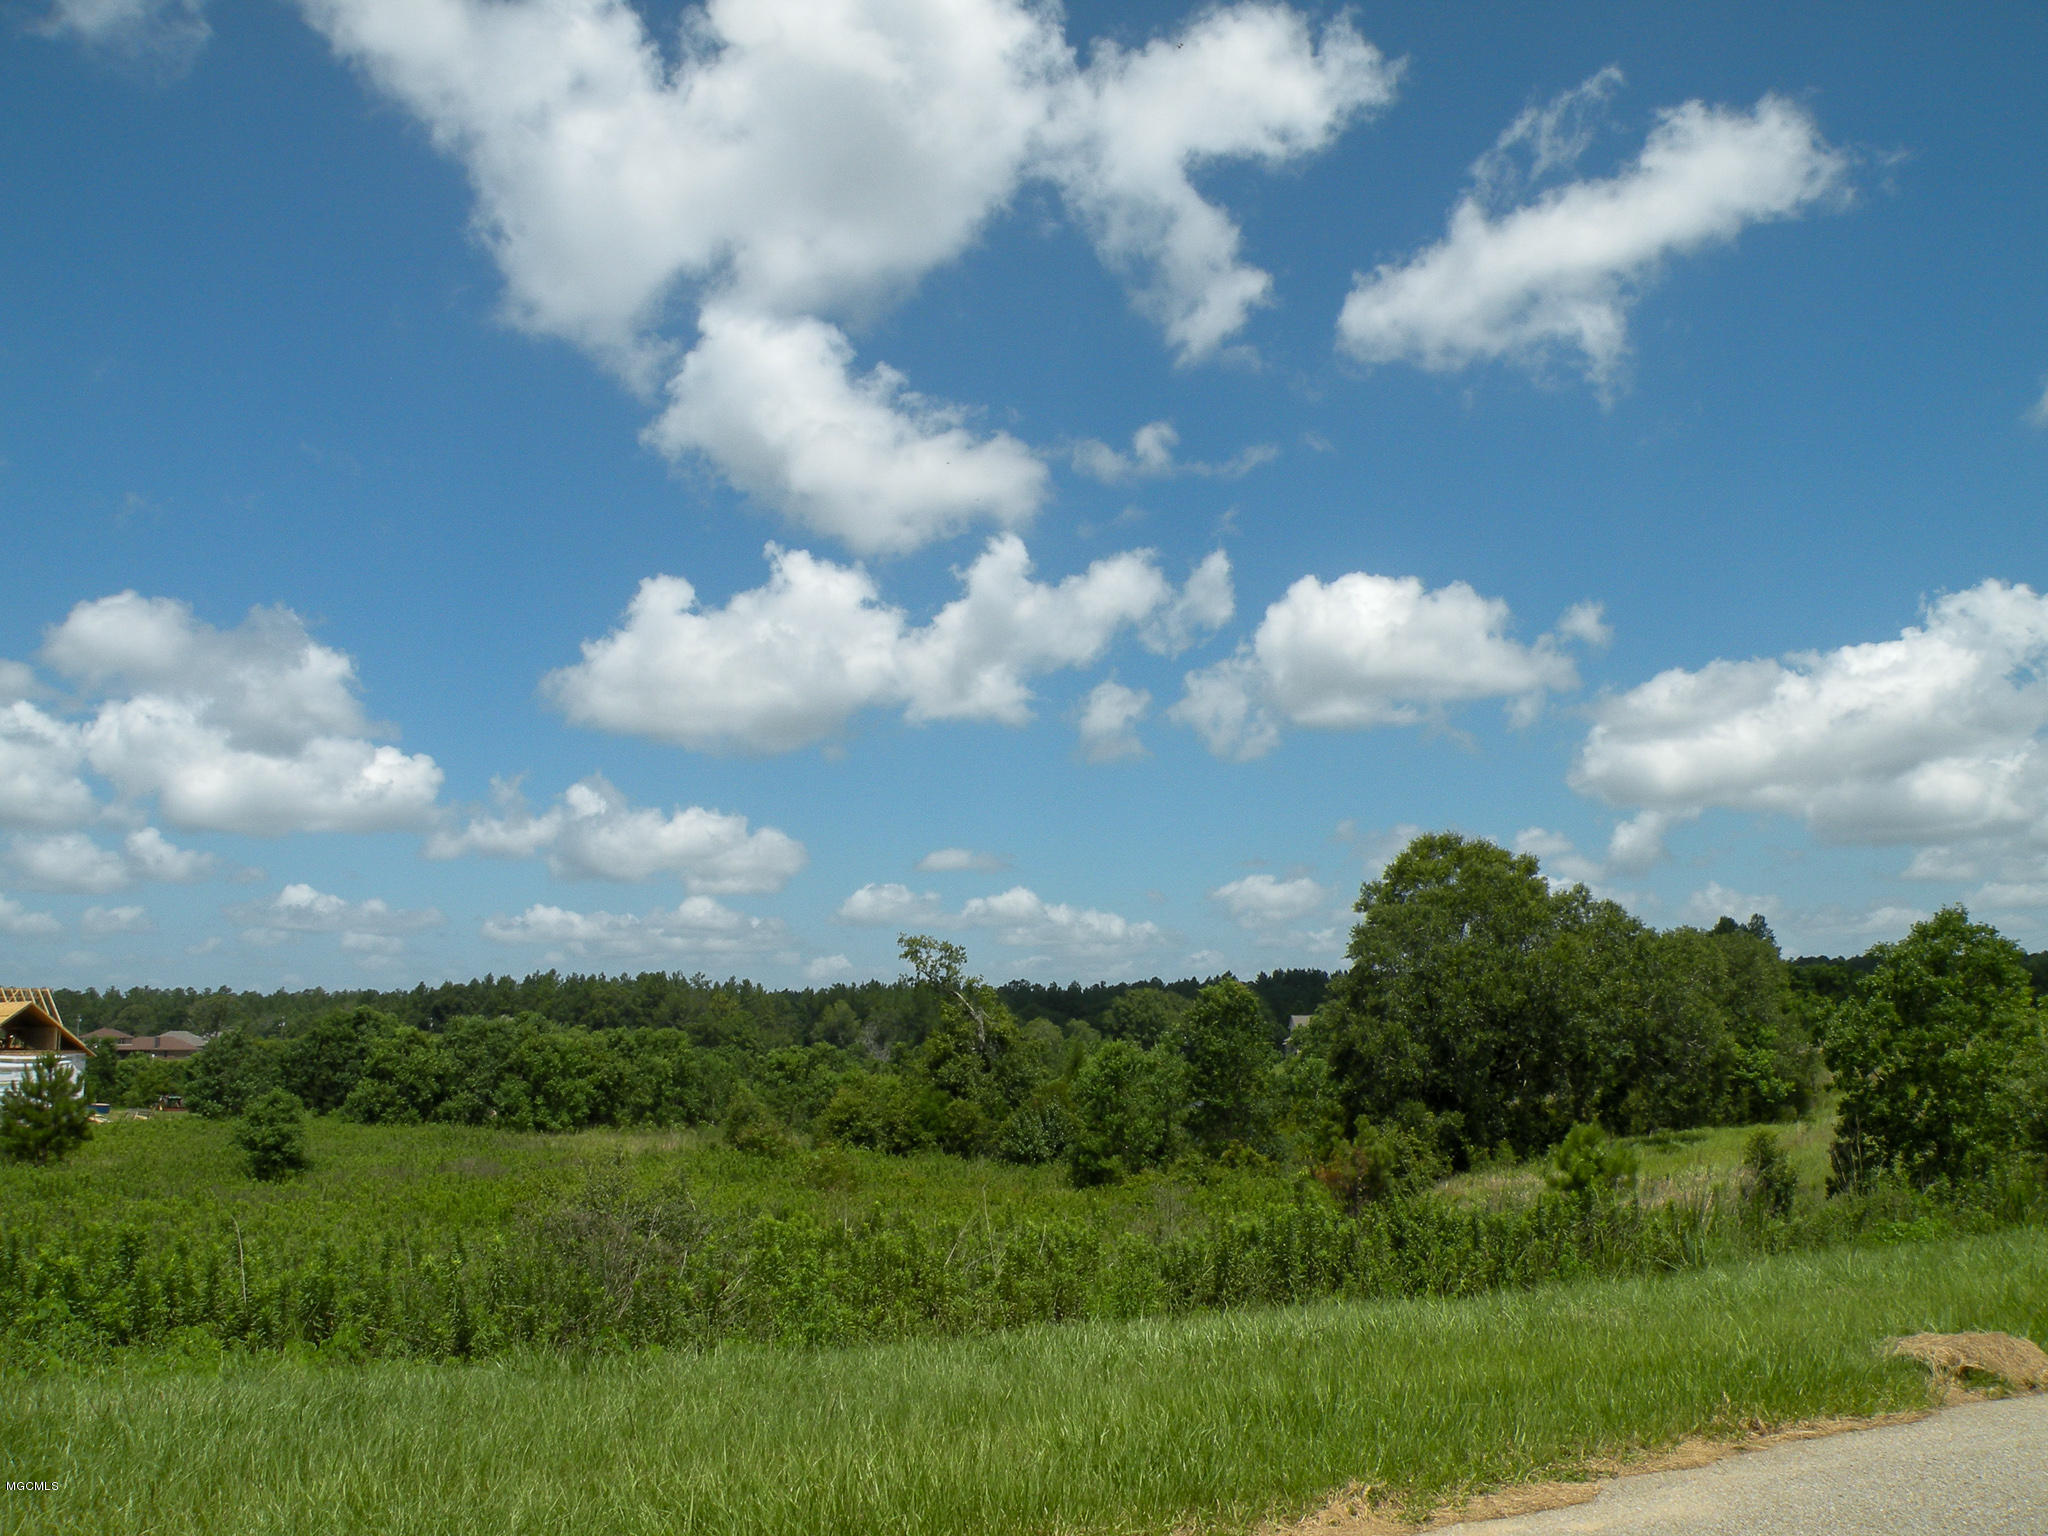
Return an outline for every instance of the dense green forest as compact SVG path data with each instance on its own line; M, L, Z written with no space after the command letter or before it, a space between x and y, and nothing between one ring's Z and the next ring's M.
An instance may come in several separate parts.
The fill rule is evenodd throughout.
M189 1062L120 1059L104 1048L89 1067L88 1091L101 1102L144 1105L176 1092L199 1114L237 1117L256 1099L282 1090L309 1110L367 1124L448 1123L555 1132L594 1126L722 1126L734 1144L765 1152L812 1143L1064 1165L1077 1184L1112 1180L1188 1157L1252 1157L1291 1167L1401 1167L1409 1179L1537 1153L1585 1123L1617 1135L1794 1118L1855 1053L1828 1032L1870 1008L1893 945L1853 959L1784 961L1763 917L1658 931L1578 885L1552 885L1533 858L1449 833L1420 836L1361 892L1348 969L1071 987L985 983L957 944L906 934L901 980L789 991L683 975L494 977L390 993L83 992L58 995L76 1029L198 1030L213 1042ZM1999 1058L2022 1062L2040 1053L2032 990L2044 971L2005 940L1957 915L1965 929L1944 942L1988 954L2025 1020ZM1889 1142L1857 1152L1857 1168L1898 1162ZM2039 1118L2001 1087L2014 1127ZM2000 1145L2019 1146L2032 1131L2011 1128ZM2016 1083L2031 1069L1999 1066Z
M764 1041L774 1044L809 1044L843 1022L843 1011L821 1026L826 1012L842 1001L862 1020L873 1019L879 1042L892 1042L916 1027L920 1007L908 981L843 984L821 989L772 991L735 978L718 983L701 974L646 972L631 976L569 975L549 971L518 979L493 976L396 991L310 989L272 992L156 988L57 990L54 995L67 1022L82 1033L110 1026L138 1036L185 1029L208 1036L228 1027L290 1033L294 1027L348 1009L361 1006L428 1030L458 1017L536 1015L560 1025L594 1028L685 1027L710 1012L736 1008L748 1016ZM1146 988L1192 999L1211 978L1153 979L1142 981L1060 986L1017 980L1000 985L997 993L1019 1019L1100 1025L1104 1015L1121 995ZM1261 974L1249 984L1276 1019L1313 1012L1326 995L1331 973L1315 969L1285 969Z

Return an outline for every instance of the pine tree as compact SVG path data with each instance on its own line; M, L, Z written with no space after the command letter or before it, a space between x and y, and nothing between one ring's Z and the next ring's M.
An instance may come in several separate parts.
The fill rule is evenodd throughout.
M26 1076L0 1095L0 1151L11 1159L43 1164L62 1158L90 1136L90 1111L75 1076L54 1054L37 1056Z

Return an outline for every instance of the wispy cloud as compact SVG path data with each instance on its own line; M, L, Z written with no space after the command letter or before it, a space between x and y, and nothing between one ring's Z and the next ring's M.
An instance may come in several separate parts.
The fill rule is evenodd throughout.
M1105 484L1122 484L1136 480L1184 477L1236 479L1277 458L1280 450L1273 444L1255 444L1222 461L1185 460L1178 457L1179 434L1170 422L1161 420L1147 424L1135 431L1129 452L1120 451L1097 439L1084 439L1073 447L1070 457L1076 470Z
M1538 175L1575 163L1590 134L1589 115L1619 77L1605 70L1546 108L1523 114L1475 169L1473 186L1453 210L1445 238L1404 262L1387 264L1359 277L1342 310L1337 333L1341 350L1363 363L1410 361L1441 372L1500 357L1535 365L1559 350L1577 351L1588 377L1604 391L1613 388L1627 351L1627 314L1667 259L1731 241L1749 224L1790 218L1843 198L1849 158L1826 142L1807 111L1785 98L1769 95L1748 111L1694 101L1662 111L1638 158L1613 177L1557 185L1509 208L1494 203L1525 185L1508 168L1523 155Z

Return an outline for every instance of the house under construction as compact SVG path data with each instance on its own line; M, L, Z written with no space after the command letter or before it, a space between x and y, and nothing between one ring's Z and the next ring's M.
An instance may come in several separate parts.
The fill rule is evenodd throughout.
M49 989L0 987L0 1093L27 1076L33 1061L46 1054L54 1054L82 1085L89 1053L88 1045L63 1024Z

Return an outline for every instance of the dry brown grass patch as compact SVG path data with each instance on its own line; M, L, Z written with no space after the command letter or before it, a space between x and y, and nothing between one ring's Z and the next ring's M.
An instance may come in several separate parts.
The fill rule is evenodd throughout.
M1891 1341L1891 1354L1917 1360L1928 1367L1938 1385L1954 1389L1963 1387L1967 1375L1994 1377L2020 1390L2048 1389L2048 1353L2028 1339L1996 1331L1952 1334L1920 1333Z
M1334 1494L1323 1507L1287 1525L1261 1524L1257 1536L1410 1536L1416 1526L1401 1518L1399 1502L1376 1496L1371 1485L1351 1484Z

